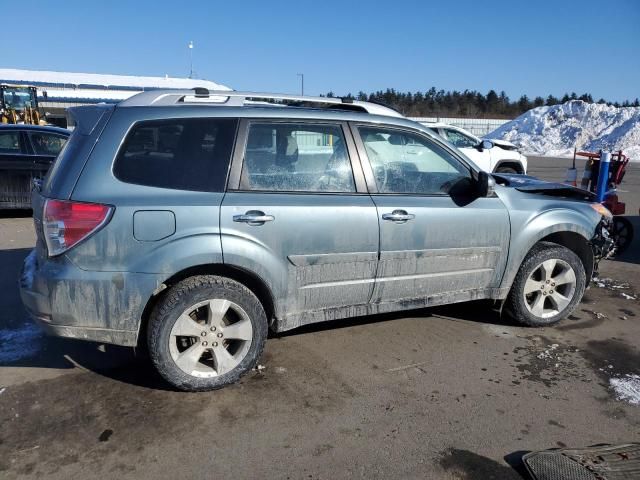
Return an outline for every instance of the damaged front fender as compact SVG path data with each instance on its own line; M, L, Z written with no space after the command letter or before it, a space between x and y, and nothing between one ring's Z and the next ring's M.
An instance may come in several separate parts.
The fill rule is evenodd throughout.
M596 227L594 235L589 242L592 249L594 257L594 274L598 272L598 265L601 260L611 257L615 252L615 242L611 233L611 230L613 226L611 219L603 217Z

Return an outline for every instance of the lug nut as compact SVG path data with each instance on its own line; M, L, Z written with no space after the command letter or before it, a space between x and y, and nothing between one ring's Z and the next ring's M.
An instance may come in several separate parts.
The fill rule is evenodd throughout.
M208 344L205 340L204 342L203 340L202 345L206 347Z
M554 281L553 283L552 281L551 286L554 287L555 285Z
M207 333L208 332L205 331L201 332L201 336L203 336L203 337L207 335Z
M550 289L549 294L553 294L554 292L555 291L551 290Z
M542 291L543 290L545 289L545 285L543 283L541 286Z
M222 333L218 333L217 336L218 338L222 338L223 336L223 334Z
M550 280L546 280L546 284L549 284L550 282Z
M213 342L212 345L213 347L217 347L218 345L218 343L217 342Z
M546 296L547 294L547 292L543 292L543 296Z
M216 327L214 326L213 325L210 329L212 332L216 330Z

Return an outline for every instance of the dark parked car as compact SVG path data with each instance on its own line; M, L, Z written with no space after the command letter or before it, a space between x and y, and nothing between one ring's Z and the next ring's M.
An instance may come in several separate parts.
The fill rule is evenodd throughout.
M68 130L55 127L28 125L0 125L0 209L15 208L31 208L31 188L33 179L44 177L55 159L65 144L70 134Z

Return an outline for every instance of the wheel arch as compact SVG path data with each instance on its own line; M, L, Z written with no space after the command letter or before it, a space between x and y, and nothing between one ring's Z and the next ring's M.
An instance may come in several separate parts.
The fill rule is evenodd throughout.
M589 240L593 235L584 223L577 218L563 218L564 222L559 222L547 213L539 216L520 229L520 233L512 240L509 257L500 287L501 299L506 297L519 270L532 248L540 242L551 242L565 247L577 254L583 263L587 277L587 282L589 282L594 271L594 256Z
M149 299L143 311L138 331L137 343L140 347L145 338L149 320L152 312L155 306L168 291L172 287L181 281L187 278L200 275L217 275L232 279L242 284L254 293L263 306L268 321L271 322L275 319L275 304L273 294L266 282L259 276L242 268L226 264L202 264L188 267L172 275L162 282L161 287Z
M519 174L524 174L525 172L524 167L520 161L514 160L499 160L496 164L493 171L495 173L498 169L502 167L506 167L513 168Z
M590 281L594 270L594 255L592 249L588 240L578 233L569 231L562 231L553 233L539 240L537 243L548 242L554 243L565 247L575 253L580 259L585 269L586 277L588 282Z

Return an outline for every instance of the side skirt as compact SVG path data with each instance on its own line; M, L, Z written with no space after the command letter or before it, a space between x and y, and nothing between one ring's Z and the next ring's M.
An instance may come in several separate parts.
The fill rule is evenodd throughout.
M310 324L347 318L417 309L476 300L489 299L504 299L508 293L508 289L491 288L487 289L451 292L415 299L404 299L392 302L362 304L349 306L335 307L327 309L313 310L287 316L283 318L273 320L271 327L275 332L282 332Z

